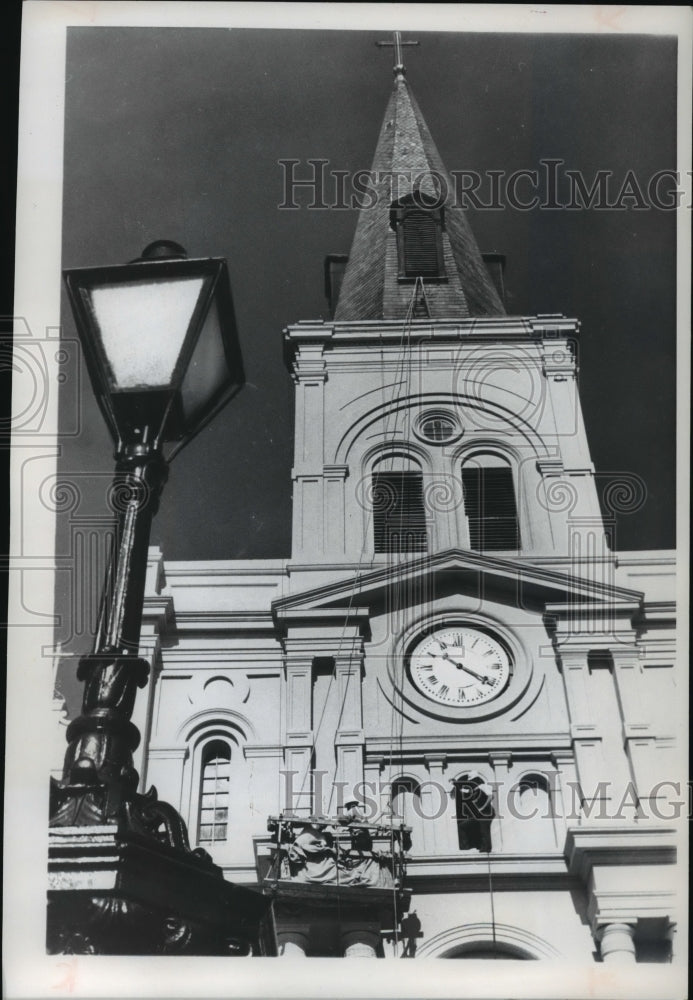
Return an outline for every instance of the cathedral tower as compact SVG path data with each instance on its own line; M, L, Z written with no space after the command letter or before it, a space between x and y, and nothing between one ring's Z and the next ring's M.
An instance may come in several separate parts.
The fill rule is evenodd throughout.
M287 330L287 347L296 388L293 557L299 564L328 560L352 565L388 553L437 552L453 548L511 553L523 557L602 557L608 552L576 385L578 322L563 316L508 317L490 272L406 79L399 63L372 164L369 197L361 210L332 323L301 322Z

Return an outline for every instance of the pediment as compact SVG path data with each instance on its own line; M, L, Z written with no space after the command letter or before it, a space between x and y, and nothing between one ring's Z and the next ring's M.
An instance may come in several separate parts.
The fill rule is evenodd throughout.
M557 606L563 605L619 608L625 613L635 613L642 605L643 593L595 580L556 568L550 568L529 562L525 558L497 557L464 550L452 549L432 556L416 557L356 573L351 577L292 594L274 601L272 608L275 621L309 614L326 619L348 610L351 618L359 618L388 601L391 606L393 594L426 593L437 596L456 593L541 611L548 605Z

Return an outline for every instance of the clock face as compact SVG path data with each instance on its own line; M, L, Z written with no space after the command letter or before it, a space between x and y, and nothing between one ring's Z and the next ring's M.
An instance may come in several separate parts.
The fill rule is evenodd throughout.
M438 629L419 642L410 656L410 675L415 686L428 698L436 702L457 707L473 706L490 701L502 691L509 680L511 667L509 657L501 643L485 632L467 626L450 626Z

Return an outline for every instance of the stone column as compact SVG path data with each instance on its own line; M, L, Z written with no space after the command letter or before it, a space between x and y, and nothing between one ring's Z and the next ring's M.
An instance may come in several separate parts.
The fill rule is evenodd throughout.
M613 923L604 925L599 934L601 955L603 963L622 964L634 964L636 960L635 944L633 938L635 929L634 925L626 923Z
M355 930L348 931L342 935L342 946L345 958L377 958L377 950L380 940L378 933L374 930L364 928Z
M279 957L294 958L306 957L308 948L309 935L307 926L278 932L277 936Z

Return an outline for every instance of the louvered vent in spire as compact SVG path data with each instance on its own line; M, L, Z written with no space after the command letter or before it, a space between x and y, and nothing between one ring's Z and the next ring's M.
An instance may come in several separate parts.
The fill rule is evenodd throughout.
M447 173L419 109L402 73L397 73L371 168L371 184L376 202L361 209L335 313L337 321L405 318L411 305L411 281L421 277L425 284L428 309L431 318L504 315L504 308L474 239L463 208L454 202L454 184ZM393 226L390 219L410 200L434 199L445 188L450 196L435 210L423 200ZM393 190L393 177L398 179L398 190Z

